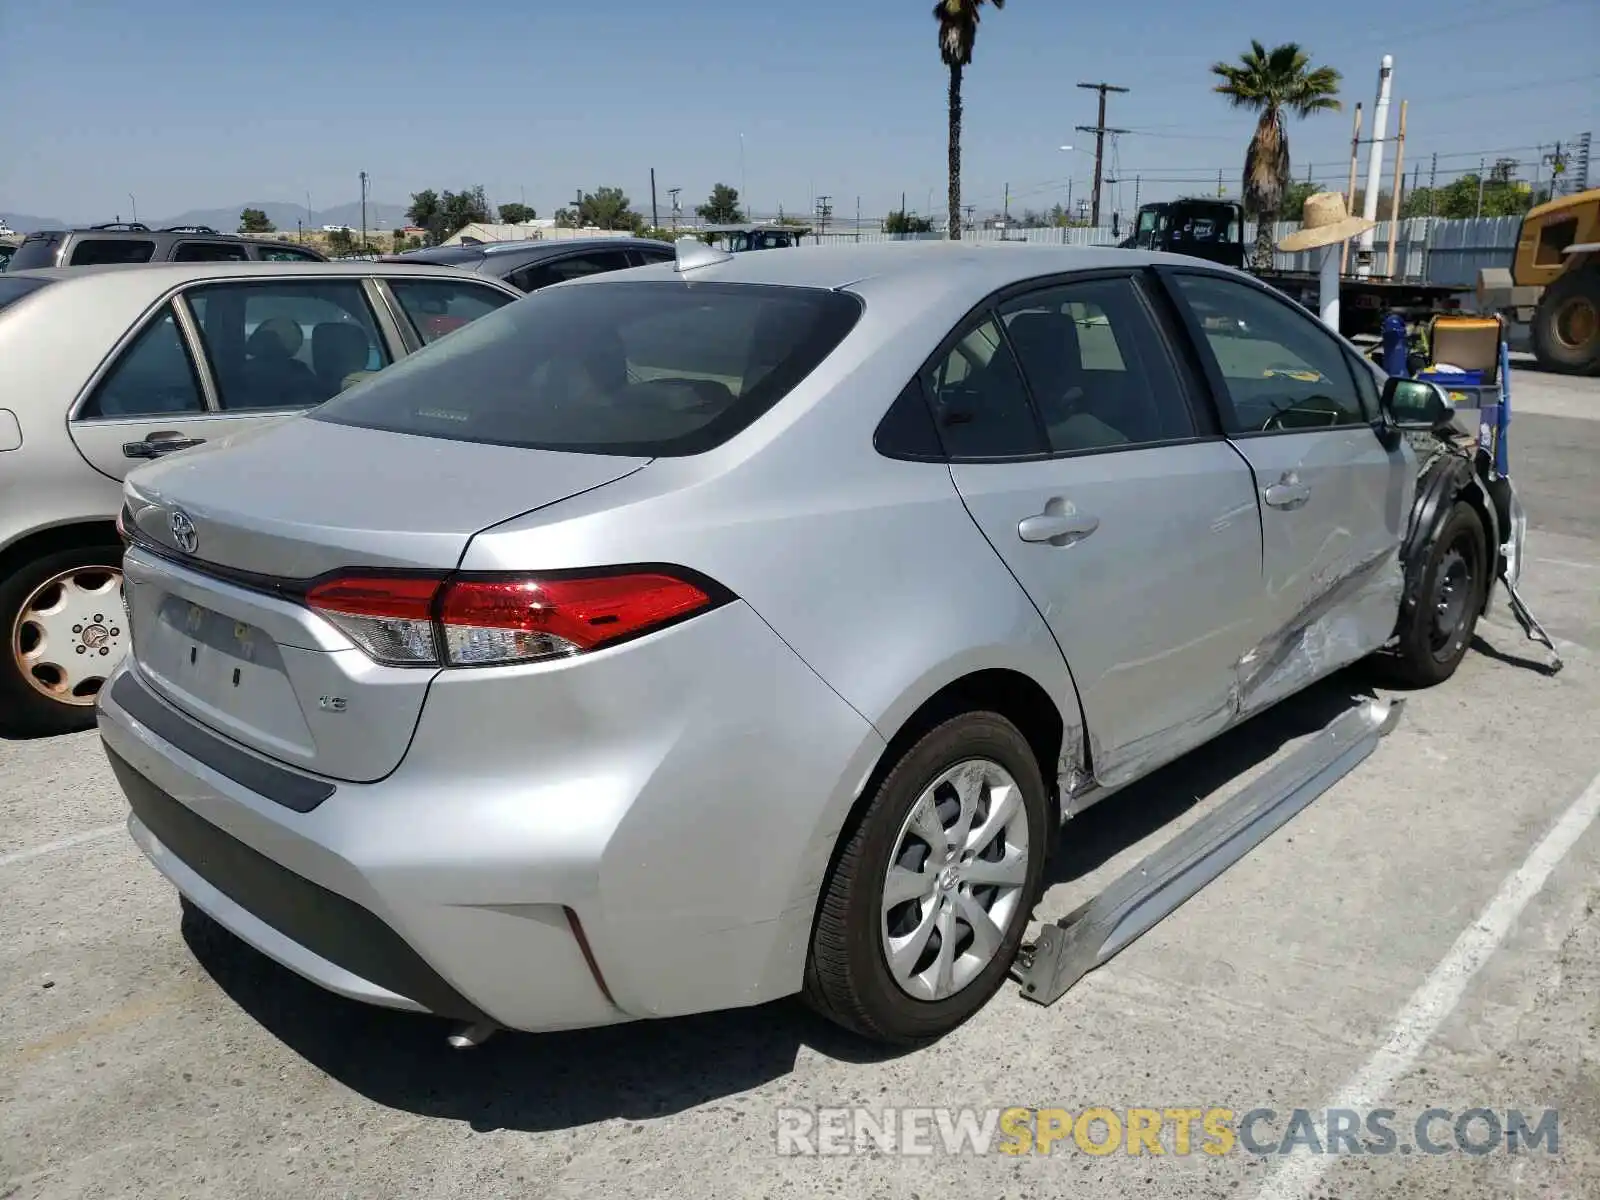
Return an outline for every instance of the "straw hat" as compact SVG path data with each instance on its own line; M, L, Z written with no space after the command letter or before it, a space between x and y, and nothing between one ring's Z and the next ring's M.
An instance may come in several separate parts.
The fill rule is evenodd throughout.
M1308 197L1304 203L1301 229L1288 235L1277 243L1277 250L1284 252L1295 252L1342 243L1376 226L1376 222L1347 214L1343 195L1336 192L1319 192Z

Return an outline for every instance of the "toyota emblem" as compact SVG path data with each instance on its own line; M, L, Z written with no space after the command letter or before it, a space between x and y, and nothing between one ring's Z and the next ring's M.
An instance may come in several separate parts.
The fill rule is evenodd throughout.
M198 535L195 525L189 516L181 510L174 510L169 516L169 528L176 546L185 553L194 554L198 547Z

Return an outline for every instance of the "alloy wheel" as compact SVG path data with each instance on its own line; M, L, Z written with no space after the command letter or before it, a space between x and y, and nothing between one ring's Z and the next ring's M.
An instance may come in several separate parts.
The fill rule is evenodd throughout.
M971 759L948 768L925 788L903 822L881 890L881 939L891 976L902 991L922 1001L942 1001L964 989L993 961L1022 900L1028 872L1028 817L1019 786L1002 765L987 759Z
M43 581L24 601L12 626L11 651L23 677L39 692L57 702L74 706L93 706L101 686L125 653L128 643L126 614L121 594L122 573L115 568L91 565L72 568Z

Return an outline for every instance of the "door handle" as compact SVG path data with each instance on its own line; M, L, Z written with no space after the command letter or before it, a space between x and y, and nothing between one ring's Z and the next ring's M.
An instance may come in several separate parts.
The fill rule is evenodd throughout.
M1283 475L1278 482L1268 486L1264 491L1263 497L1266 504L1277 509L1291 510L1302 506L1309 500L1311 493L1309 485L1303 484L1295 472L1288 472Z
M1099 518L1077 513L1047 511L1043 513L1025 518L1018 523L1018 534L1021 540L1032 543L1046 543L1058 547L1071 545L1093 534L1100 524Z
M158 431L148 434L143 441L124 443L122 449L123 456L132 459L153 459L168 453L198 446L204 444L205 438L190 438L178 432L172 431Z

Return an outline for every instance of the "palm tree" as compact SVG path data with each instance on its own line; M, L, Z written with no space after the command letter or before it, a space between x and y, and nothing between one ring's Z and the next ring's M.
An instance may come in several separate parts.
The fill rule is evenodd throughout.
M1252 41L1250 51L1242 55L1238 64L1218 62L1210 70L1221 80L1213 90L1229 98L1233 107L1250 109L1259 113L1255 131L1247 149L1241 186L1247 213L1258 221L1253 261L1258 269L1271 268L1273 249L1272 233L1290 180L1290 155L1285 123L1286 112L1302 118L1321 111L1337 111L1342 107L1337 97L1342 75L1331 67L1311 68L1309 56L1297 43L1286 43L1267 51L1259 41Z
M964 68L971 63L983 0L938 0L932 11L937 22L941 58L949 70L948 98L948 235L951 240L960 239L961 187L961 154L960 147L962 110L961 89ZM1004 0L987 0L996 10L1004 8Z

